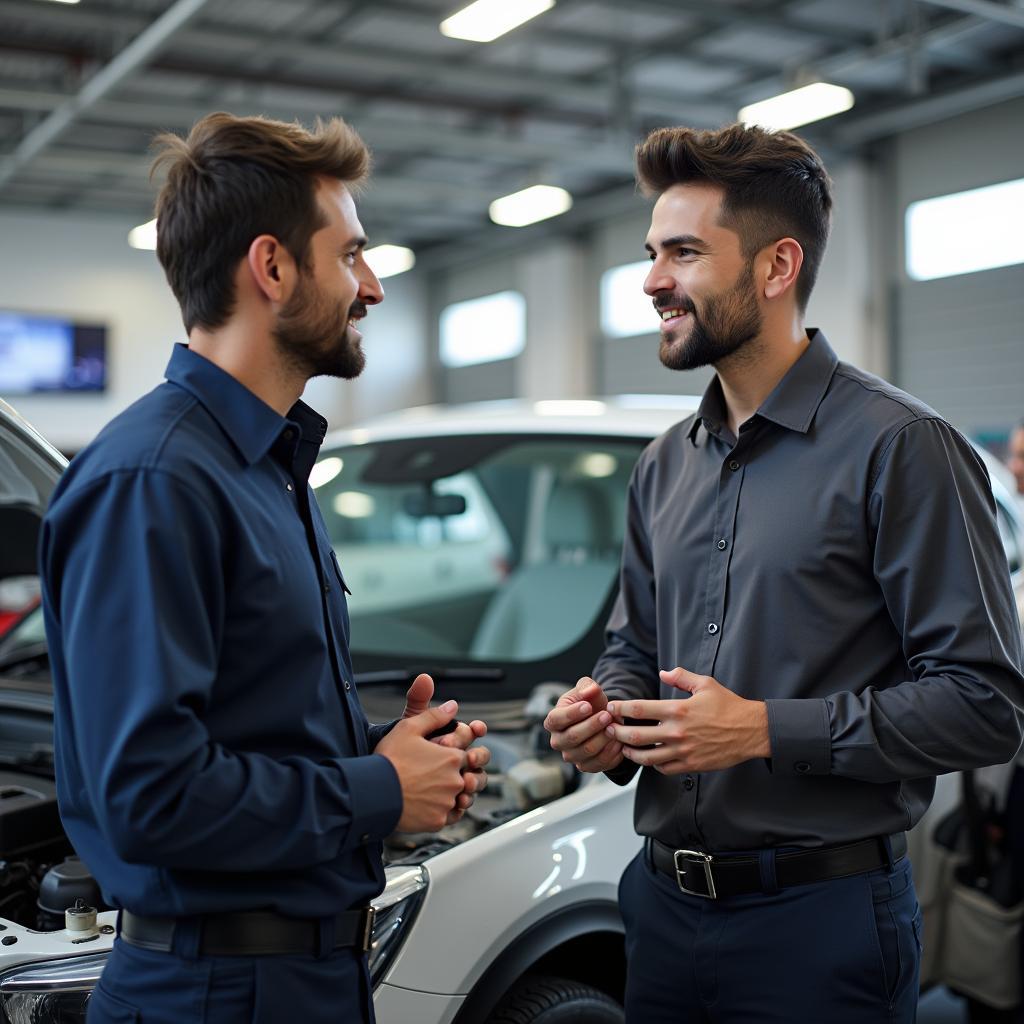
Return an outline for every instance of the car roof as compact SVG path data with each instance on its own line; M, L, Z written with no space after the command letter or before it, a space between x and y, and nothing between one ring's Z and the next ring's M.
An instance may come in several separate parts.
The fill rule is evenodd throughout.
M620 395L607 398L533 401L517 399L469 403L451 406L433 405L414 408L375 418L353 427L332 432L325 440L324 447L415 437L494 434L560 434L654 438L696 410L700 401L699 395Z

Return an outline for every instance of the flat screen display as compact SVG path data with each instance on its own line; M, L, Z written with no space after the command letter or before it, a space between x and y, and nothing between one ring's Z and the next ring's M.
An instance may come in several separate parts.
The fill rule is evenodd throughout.
M0 309L0 395L24 395L42 393L103 391L106 386L106 326L76 323L68 319L27 314Z

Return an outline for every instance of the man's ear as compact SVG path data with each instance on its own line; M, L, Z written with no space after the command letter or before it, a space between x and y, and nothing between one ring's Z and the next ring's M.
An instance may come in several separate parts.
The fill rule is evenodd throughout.
M803 263L804 255L800 243L794 239L787 237L776 242L762 251L762 258L768 261L767 274L764 281L764 298L769 299L777 299L795 286Z
M297 270L294 260L288 250L274 236L265 234L255 238L248 249L246 263L252 279L257 289L269 302L279 305L288 299L293 288Z

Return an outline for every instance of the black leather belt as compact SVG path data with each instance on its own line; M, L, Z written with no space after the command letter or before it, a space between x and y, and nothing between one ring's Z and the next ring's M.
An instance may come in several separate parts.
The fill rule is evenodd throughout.
M272 911L247 911L201 915L199 954L230 956L320 954L321 919L288 917ZM121 911L121 937L130 944L149 950L168 952L172 950L175 930L179 922L176 918L139 916L127 911ZM371 907L337 914L333 920L333 949L351 946L366 953L371 948L375 910Z
M656 839L650 839L649 844L653 865L658 871L672 879L683 893L713 899L766 891L762 879L759 858L746 856L717 856L694 850L674 849ZM889 859L883 839L877 837L845 844L814 849L777 853L775 860L775 874L779 887L813 883L867 872L888 865ZM889 837L892 859L897 860L906 853L906 840L903 832Z

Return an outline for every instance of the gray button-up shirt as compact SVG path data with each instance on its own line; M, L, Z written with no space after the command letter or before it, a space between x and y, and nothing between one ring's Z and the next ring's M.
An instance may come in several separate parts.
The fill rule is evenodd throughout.
M935 774L1009 760L1020 745L1024 684L1020 631L986 469L967 441L927 406L882 380L839 361L821 333L810 330L811 345L734 438L716 376L696 413L658 438L644 451L631 478L620 590L594 677L613 698L686 699L686 694L659 683L658 670L679 666L714 678L743 697L767 701L772 756L711 773L666 776L644 767L634 810L637 830L673 846L723 851L782 845L813 846L902 831L917 822L932 798ZM618 783L630 779L636 768L626 762L610 775Z

